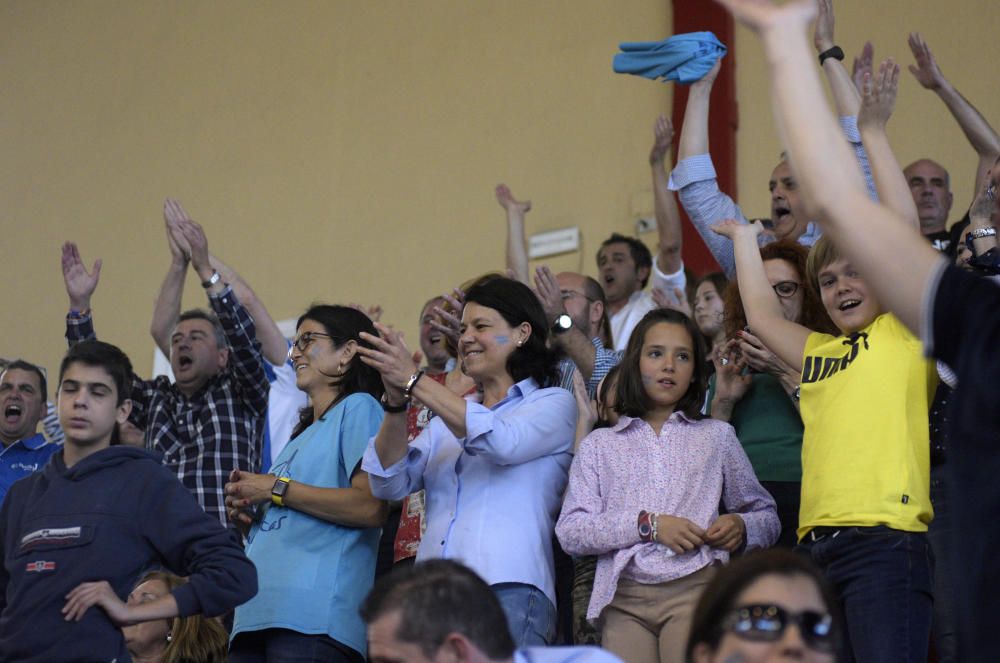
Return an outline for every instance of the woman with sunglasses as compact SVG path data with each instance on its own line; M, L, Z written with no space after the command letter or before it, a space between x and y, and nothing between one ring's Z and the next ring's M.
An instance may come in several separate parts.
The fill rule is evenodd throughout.
M387 513L385 503L372 496L367 474L360 470L360 460L370 437L377 433L383 414L379 399L384 392L380 375L361 361L359 349L371 346L362 336L378 337L368 316L349 307L320 305L310 308L298 321L296 339L290 351L298 388L308 395L310 405L303 410L292 437L266 475L235 471L226 487L228 516L243 526L251 525L245 553L256 564L260 583L257 596L236 610L230 652L231 663L284 660L295 654L295 661L327 661L364 663L367 635L357 609L373 583L379 529Z
M799 374L773 354L749 329L738 286L734 280L725 291L724 335L727 340L713 357L716 370L709 382L709 414L713 418L728 422L733 426L761 484L774 497L781 525L781 533L777 545L792 548L796 542L802 477L801 461L803 425L797 409ZM835 329L819 298L806 284L806 265L808 250L797 242L786 240L771 243L760 250L768 281L778 297L785 318L816 331L831 333Z
M806 663L834 663L841 660L840 624L835 612L836 600L829 586L817 568L805 557L788 550L778 548L751 553L734 561L719 572L705 590L695 610L686 651L686 663L761 663L774 660L794 660Z
M457 349L464 369L481 390L481 397L464 398L419 372L399 334L381 325L382 337L362 335L375 349L359 349L366 363L380 371L386 388L386 418L365 454L363 468L371 474L374 494L385 499L399 499L423 487L426 492L426 530L417 552L417 562L432 558L460 558L490 584L504 608L517 647L551 643L555 629L553 533L572 457L577 408L572 393L549 385L555 381L557 360L546 344L548 323L540 302L527 286L511 279L498 277L470 288L466 294ZM408 443L405 412L411 395L436 415L417 438Z

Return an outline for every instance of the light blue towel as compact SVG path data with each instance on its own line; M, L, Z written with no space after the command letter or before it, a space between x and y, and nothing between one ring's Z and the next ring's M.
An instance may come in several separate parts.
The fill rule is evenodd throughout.
M666 81L673 80L683 84L690 84L699 80L709 72L717 59L723 57L727 51L726 46L721 43L712 32L696 32L676 35L661 41L653 42L624 42L620 44L621 53L615 55L613 63L614 72L638 75L654 80L662 78Z

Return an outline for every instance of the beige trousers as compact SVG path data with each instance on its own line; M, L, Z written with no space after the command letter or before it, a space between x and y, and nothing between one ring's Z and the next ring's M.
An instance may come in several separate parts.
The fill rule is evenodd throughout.
M620 578L613 601L602 611L602 646L628 663L683 663L692 613L701 594L716 572L716 567L708 566L688 576L660 584L648 585Z

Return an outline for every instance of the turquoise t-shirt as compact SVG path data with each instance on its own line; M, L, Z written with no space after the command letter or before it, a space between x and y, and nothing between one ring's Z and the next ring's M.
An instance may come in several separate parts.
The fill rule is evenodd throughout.
M256 596L236 610L232 634L271 628L282 628L308 634L324 634L366 655L366 630L357 610L373 584L379 528L362 529L337 525L289 508L270 505L261 521L252 527L245 553L257 566L259 590ZM348 489L352 473L359 463L370 439L379 429L383 415L381 405L369 394L357 393L347 397L286 445L271 468L273 474L313 486Z

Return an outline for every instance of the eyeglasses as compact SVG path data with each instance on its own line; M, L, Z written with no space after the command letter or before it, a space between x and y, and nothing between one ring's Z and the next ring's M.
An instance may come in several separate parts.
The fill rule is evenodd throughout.
M772 287L775 293L781 298L789 298L795 295L800 285L799 283L792 281L782 281L773 285Z
M317 338L334 338L330 335L325 333L315 332L305 332L293 341L292 345L289 349L288 354L289 360L291 357L293 349L297 348L301 352L305 352L314 341Z
M831 615L814 611L790 612L776 605L758 604L737 608L723 623L723 629L747 640L756 641L771 642L779 640L789 624L796 624L804 642L812 649L822 652L832 652L835 648L835 642Z

